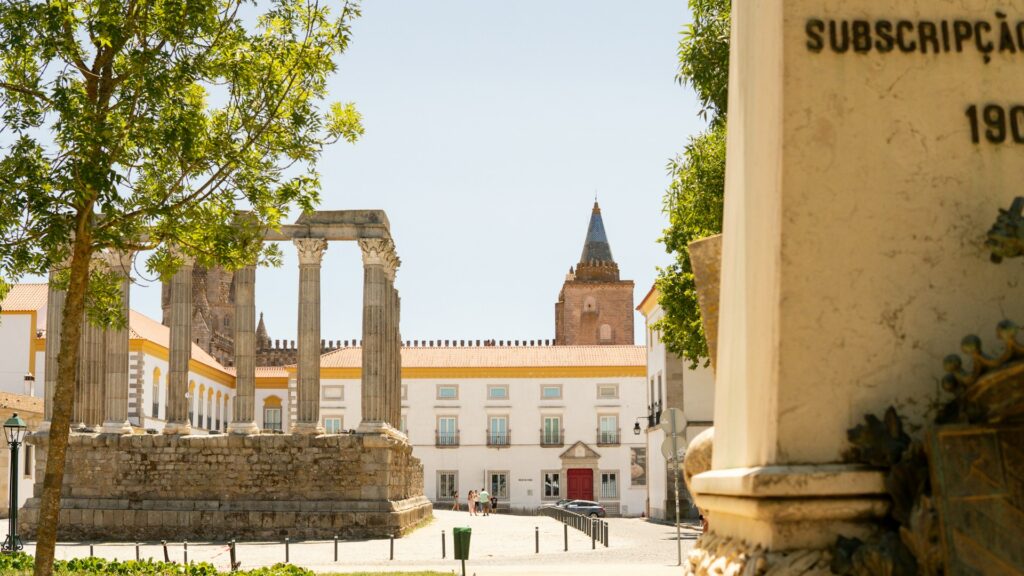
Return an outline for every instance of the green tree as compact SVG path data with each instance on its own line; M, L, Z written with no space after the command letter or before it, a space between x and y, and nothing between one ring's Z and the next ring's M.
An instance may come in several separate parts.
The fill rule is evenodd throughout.
M725 176L725 156L730 20L731 0L689 0L693 22L684 28L678 50L679 62L677 80L695 90L702 105L700 115L709 122L705 132L690 139L683 152L668 163L668 171L672 179L664 199L664 209L669 218L669 226L660 240L675 260L671 265L660 269L656 283L661 295L658 301L666 315L656 324L668 349L689 359L693 369L702 358L707 365L708 349L702 326L691 264L687 247L690 242L721 232Z
M264 229L278 227L292 206L309 211L318 203L319 179L314 167L325 146L340 139L355 141L362 132L359 114L351 104L325 104L327 79L336 69L334 59L346 49L359 8L355 3L336 4L333 11L316 0L271 0L258 4L234 0L3 0L0 10L0 292L23 274L43 274L55 267L67 292L37 542L36 575L51 574L83 312L96 324L121 324L119 297L110 277L92 263L103 250L153 251L145 266L166 279L181 264L181 253L195 258L198 264L237 267L254 262L277 263L280 254L260 242Z

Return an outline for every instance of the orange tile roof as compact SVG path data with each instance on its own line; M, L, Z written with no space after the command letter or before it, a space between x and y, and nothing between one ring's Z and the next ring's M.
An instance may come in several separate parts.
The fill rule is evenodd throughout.
M47 299L47 283L20 283L13 286L0 304L0 310L6 312L23 311L38 311L46 307Z
M165 348L169 349L169 328L141 313L130 309L129 320L130 338L148 340ZM193 342L191 348L191 358L200 363L225 373L233 375L232 371L222 365L208 353Z
M255 378L287 378L289 375L288 370L283 366L257 366L255 369ZM229 375L237 376L237 371L235 367L228 367L224 369Z
M579 345L575 346L498 346L476 347L403 347L402 352L402 368L455 368L558 367L646 366L646 350L644 346L621 345ZM342 348L321 355L321 368L360 368L362 348Z

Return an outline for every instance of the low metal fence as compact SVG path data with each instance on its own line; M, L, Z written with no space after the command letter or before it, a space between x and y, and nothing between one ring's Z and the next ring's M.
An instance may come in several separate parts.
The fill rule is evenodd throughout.
M561 522L565 525L578 530L591 537L592 543L598 542L608 548L609 530L607 521L597 518L593 518L558 507L543 507L538 509L538 514L551 517Z

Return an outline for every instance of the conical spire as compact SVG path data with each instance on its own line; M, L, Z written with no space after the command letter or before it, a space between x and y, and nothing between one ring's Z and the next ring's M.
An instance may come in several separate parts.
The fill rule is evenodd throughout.
M264 348L269 347L270 339L264 322L263 313L261 312L256 332L256 336L259 347Z
M581 265L596 262L614 262L602 219L600 208L597 201L595 200L585 242L580 260Z

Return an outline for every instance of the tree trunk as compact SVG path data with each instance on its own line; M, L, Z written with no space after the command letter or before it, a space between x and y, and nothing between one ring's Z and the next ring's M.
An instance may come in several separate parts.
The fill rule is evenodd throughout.
M37 531L36 554L34 576L52 576L66 452L74 402L75 382L83 315L85 307L92 251L91 224L91 205L80 209L76 219L76 230L73 242L70 266L70 278L63 315L57 379L54 392L52 417L48 440L46 465Z

